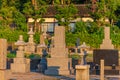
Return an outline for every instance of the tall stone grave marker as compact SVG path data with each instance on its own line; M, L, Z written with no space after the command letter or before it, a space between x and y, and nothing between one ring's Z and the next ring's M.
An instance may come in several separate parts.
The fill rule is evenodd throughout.
M32 28L31 27L29 33L28 31L29 38L28 42L25 47L25 53L30 53L28 54L35 53L35 47L34 38L33 37L34 33Z
M110 36L110 27L104 27L104 37L103 42L100 46L100 49L114 49L114 47L111 41Z
M5 79L6 71L6 61L7 47L7 40L5 39L0 39L0 80L7 80Z
M15 59L14 57L14 63L11 64L11 70L12 72L16 72L25 73L30 71L30 60L25 58L24 57L24 48L25 42L23 41L23 37L24 36L20 35L19 40L14 44L18 46L18 49L17 54Z
M111 40L110 39L110 27L104 27L104 37L103 42L100 46L100 49L95 49L93 52L93 60L94 64L97 64L95 65L100 66L100 60L103 59L105 63L103 64L106 66L112 67L112 65L115 65L115 67L119 66L119 59L118 50L115 50ZM105 75L118 75L119 74L119 70L115 69L110 68L112 69L105 69L105 73L104 71ZM97 74L98 72L97 68L96 71L95 69L93 73Z
M71 59L68 58L67 49L66 50L65 35L65 30L64 26L57 26L59 27L55 27L54 38L54 46L51 50L51 58L48 58L47 61L48 68L45 72L45 74L52 75L69 75L70 73L71 63Z

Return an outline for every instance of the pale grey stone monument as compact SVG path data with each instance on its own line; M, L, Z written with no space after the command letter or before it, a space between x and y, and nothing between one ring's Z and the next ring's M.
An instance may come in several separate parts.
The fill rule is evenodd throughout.
M33 37L34 33L32 28L31 27L29 33L28 31L29 38L28 42L25 47L25 53L30 53L28 54L35 53L35 47L34 38Z
M114 47L110 38L110 27L104 27L104 38L102 44L100 45L100 49L114 49Z
M54 46L51 50L51 58L47 58L47 65L48 67L46 71L45 70L45 74L50 75L70 75L71 63L71 59L68 58L67 50L68 51L66 48L65 37L65 27L63 26L57 26L55 27L54 38Z
M12 72L16 72L23 73L30 72L30 60L25 58L24 57L24 50L25 42L23 41L23 37L22 35L19 36L19 40L14 44L18 46L18 50L16 56L16 58L14 58L14 63L11 64L11 70Z

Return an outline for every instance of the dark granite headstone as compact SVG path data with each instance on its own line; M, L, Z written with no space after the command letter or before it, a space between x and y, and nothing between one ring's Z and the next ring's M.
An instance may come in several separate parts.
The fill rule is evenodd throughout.
M118 50L111 50L103 49L97 50L98 49L94 50L93 55L93 61L95 64L99 64L100 66L100 60L103 59L104 59L105 63L105 66L112 66L114 63L117 67L119 64L118 60L119 62L118 57Z
M119 74L119 70L116 70L115 67L118 66L119 66L119 59L118 50L108 49L97 49L93 51L93 63L96 64L100 65L100 61L102 58L105 62L105 64L103 65L107 66L111 66L112 69L109 70L105 69L105 73L104 71L105 75L118 75ZM98 74L97 71L99 69L95 69L94 71L93 69L93 74ZM114 67L114 65L115 65L115 66Z

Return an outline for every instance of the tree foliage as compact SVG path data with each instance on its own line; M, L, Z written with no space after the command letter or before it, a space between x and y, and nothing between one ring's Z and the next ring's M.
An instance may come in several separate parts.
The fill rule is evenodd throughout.
M35 2L33 5L31 1L28 2L24 4L24 7L23 12L26 16L27 20L29 18L33 18L34 20L34 27L33 28L35 32L38 30L37 25L37 20L39 19L40 24L43 20L44 21L42 17L42 14L43 16L46 12L47 6L44 6L47 4L42 0L35 0Z
M110 24L113 24L114 20L116 20L117 16L116 17L115 12L118 8L120 2L118 1L120 0L101 0L97 2L95 2L97 3L92 5L95 5L95 12L94 10L91 14L91 16L94 20L95 21L99 23L97 24L103 24L104 25L105 24L105 20L108 19Z
M66 30L69 30L69 27L68 27L70 23L70 21L75 19L75 15L77 12L77 11L76 7L72 4L68 5L62 6L58 6L56 7L57 13L55 16L55 17L58 21L58 24L62 26L66 26Z

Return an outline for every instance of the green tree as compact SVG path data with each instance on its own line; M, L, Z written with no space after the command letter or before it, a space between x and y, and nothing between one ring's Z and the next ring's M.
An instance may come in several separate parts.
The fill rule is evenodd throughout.
M42 23L44 21L42 17L46 12L46 8L48 7L44 6L47 4L43 1L41 0L35 0L35 5L33 5L31 1L24 4L24 7L23 12L26 16L27 20L29 18L33 18L34 20L34 27L33 28L35 32L38 30L37 24L37 20L40 19L39 22Z
M5 8L1 8L0 13L1 18L2 16L1 25L1 26L8 27L9 27L10 23L14 22L13 21L12 17L13 17L12 13L14 9L14 7L3 7Z
M75 19L76 18L75 14L77 13L77 9L73 4L69 4L71 5L59 6L56 7L57 13L55 16L55 18L58 20L58 24L62 26L65 26L66 27L66 31L70 30L69 29L69 27L70 21Z
M108 19L110 24L113 24L113 20L115 20L116 19L115 12L116 11L119 4L118 5L119 1L120 0L101 0L95 3L97 4L94 4L95 6L95 11L91 13L91 17L95 20L94 21L101 25L103 24L107 24L105 22L105 19Z

